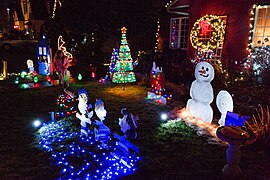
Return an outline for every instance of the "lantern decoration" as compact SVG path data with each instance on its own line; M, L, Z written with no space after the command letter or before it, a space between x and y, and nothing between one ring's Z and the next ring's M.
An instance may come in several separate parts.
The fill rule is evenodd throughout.
M53 72L51 71L53 70L52 65L50 52L50 48L45 37L44 35L38 42L36 53L37 51L38 62L39 70L39 74L44 75L48 75ZM31 64L30 66L30 61L28 61L29 63L29 72L33 72L33 68Z
M190 33L190 40L193 47L197 49L198 48L206 49L207 50L212 49L212 50L216 48L220 42L222 42L224 38L225 30L222 20L218 16L212 15L205 15L194 23L193 27ZM203 39L205 40L200 40Z
M113 73L113 77L112 82L117 83L122 83L135 82L136 80L134 72L132 72L133 68L133 61L131 55L129 46L127 42L126 35L126 31L128 30L124 27L120 30L122 30L122 38L119 53L119 59L116 63L115 68L115 72Z

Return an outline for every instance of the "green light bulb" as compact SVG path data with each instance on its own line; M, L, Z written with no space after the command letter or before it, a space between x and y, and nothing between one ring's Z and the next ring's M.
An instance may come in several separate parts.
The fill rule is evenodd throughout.
M78 74L78 80L81 81L82 79L82 75L80 74Z
M35 84L36 83L38 82L38 77L36 75L33 80Z

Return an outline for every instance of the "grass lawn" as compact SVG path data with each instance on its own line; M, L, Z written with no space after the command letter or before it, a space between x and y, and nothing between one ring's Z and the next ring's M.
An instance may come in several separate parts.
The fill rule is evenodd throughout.
M121 109L125 107L134 115L139 116L139 121L138 138L131 142L140 147L140 155L142 159L139 164L139 170L133 175L122 178L125 179L227 179L222 175L221 170L226 163L226 158L225 156L227 147L212 144L208 144L206 138L197 136L196 131L189 127L183 122L161 122L159 113L171 111L175 106L185 106L186 102L182 101L174 101L170 102L165 106L156 104L151 101L145 99L148 89L142 86L130 85L126 86L124 91L123 85L111 84L85 83L72 84L72 86L76 91L83 86L89 93L90 98L89 103L94 104L96 98L101 98L104 103L108 114L105 123L112 131L122 135L118 122L118 118L122 118ZM0 107L1 111L0 142L0 179L56 179L59 175L57 169L50 164L49 153L36 148L32 145L35 139L35 133L37 130L31 124L34 119L47 117L49 111L57 110L56 99L59 94L63 93L61 89L57 87L51 87L36 89L19 89L15 88L1 87L0 92L0 96L1 102ZM242 150L242 157L240 166L243 172L243 179L261 179L268 176L265 167L268 165L269 170L269 157L264 153L254 148L244 147ZM78 124L81 122L74 117L74 122Z

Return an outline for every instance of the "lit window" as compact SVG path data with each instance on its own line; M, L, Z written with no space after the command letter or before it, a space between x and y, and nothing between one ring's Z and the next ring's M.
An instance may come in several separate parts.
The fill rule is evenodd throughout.
M269 41L270 37L270 5L266 6L257 6L255 16L255 21L254 28L255 32L253 36L253 42L254 46L270 45Z
M172 49L187 49L188 35L189 34L188 31L189 19L186 17L181 17L179 18L173 18L171 19L170 28L170 42L169 47Z

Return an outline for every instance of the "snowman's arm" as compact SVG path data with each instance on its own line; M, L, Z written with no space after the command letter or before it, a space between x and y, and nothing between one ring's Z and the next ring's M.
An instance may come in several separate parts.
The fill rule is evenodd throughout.
M194 85L196 80L192 82L190 89L190 96L192 99L196 96L193 95L194 88L196 88L194 86L196 85Z

